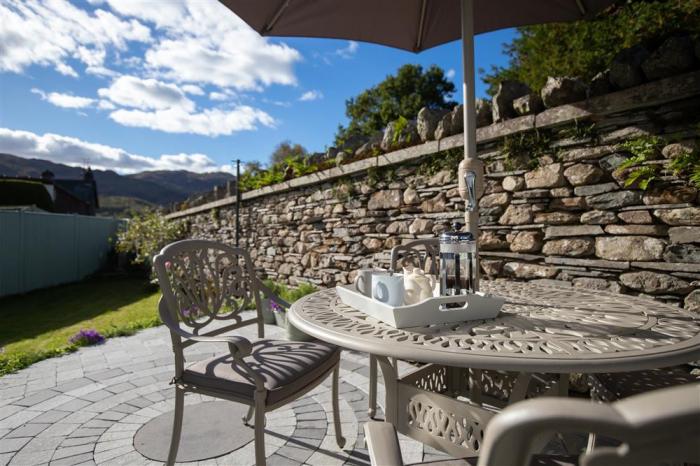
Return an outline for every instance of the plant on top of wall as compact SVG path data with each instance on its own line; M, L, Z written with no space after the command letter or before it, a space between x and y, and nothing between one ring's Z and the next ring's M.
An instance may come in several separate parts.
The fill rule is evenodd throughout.
M547 130L533 130L505 136L503 140L501 151L504 157L504 166L507 171L526 168L533 169L538 167L540 157L552 153L552 149L550 146L552 139L551 131Z

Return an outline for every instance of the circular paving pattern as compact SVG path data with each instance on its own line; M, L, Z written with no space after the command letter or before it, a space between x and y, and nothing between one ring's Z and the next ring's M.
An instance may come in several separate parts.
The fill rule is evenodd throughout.
M254 430L240 421L247 411L247 406L227 401L215 401L186 406L183 417L182 433L177 456L177 462L199 461L219 457L238 449L254 439ZM167 460L173 424L174 410L155 417L140 428L134 436L134 448L146 458L163 462Z

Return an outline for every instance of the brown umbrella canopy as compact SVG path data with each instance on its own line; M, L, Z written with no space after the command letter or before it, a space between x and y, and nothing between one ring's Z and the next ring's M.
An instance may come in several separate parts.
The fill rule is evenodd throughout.
M461 0L219 0L263 36L296 36L345 39L376 43L416 52L461 38ZM473 0L473 21L475 34L511 27L551 22L578 20L592 15L616 2L609 0Z

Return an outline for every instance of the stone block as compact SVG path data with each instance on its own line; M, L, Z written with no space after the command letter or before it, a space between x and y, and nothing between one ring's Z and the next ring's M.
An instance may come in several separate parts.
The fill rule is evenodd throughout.
M579 221L579 215L571 212L556 211L554 212L541 212L535 214L534 223L538 224L555 225L562 225L576 223Z
M499 223L503 225L522 225L532 223L533 217L532 207L526 204L524 205L509 205L504 214L499 218Z
M447 112L446 110L439 110L431 109L427 107L422 107L418 113L416 123L416 128L421 142L423 142L434 139L434 134L438 124L442 118Z
M654 216L658 218L665 223L672 226L695 225L700 225L700 207L686 207L688 208L672 209L660 209L654 210Z
M614 236L610 237L600 237L596 238L596 256L605 259L615 261L652 261L661 259L666 245L665 241L657 238L642 236Z
M480 259L479 263L484 274L489 277L495 277L499 276L502 272L504 264L504 260L484 259Z
M479 206L484 208L495 207L504 207L509 203L510 199L510 195L505 192L499 193L489 194L482 197L479 202Z
M672 204L677 204L690 203L694 202L699 191L695 188L690 186L671 186L673 187L660 188L656 188L645 192L643 196L643 201L645 205Z
M566 210L573 211L582 210L587 207L585 198L581 197L568 197L566 198L555 198L550 202L549 207L552 210Z
M599 145L601 146L585 147L572 149L564 151L560 154L560 160L567 162L572 162L586 160L592 160L599 159L604 156L613 153L618 148L614 145Z
M693 68L695 64L694 44L689 35L673 35L668 38L643 61L641 67L647 79L654 80L681 74Z
M539 231L519 231L510 242L510 249L514 252L538 252L542 247L542 233Z
M518 262L507 262L504 267L504 272L508 275L512 276L516 278L529 279L541 278L552 279L556 277L559 271L558 267L554 267L543 265L533 264Z
M409 233L416 235L420 234L431 233L434 225L434 221L427 219L422 219L418 218L413 221L409 227Z
M592 255L595 250L595 243L593 238L585 238L576 237L572 238L569 238L547 241L543 247L542 252L547 255L554 255L576 257L583 257Z
M624 273L620 275L620 281L627 287L634 290L650 294L686 294L691 288L688 282L677 277L665 274L647 271Z
M415 188L410 187L405 189L403 193L403 200L404 204L409 205L413 205L418 204L422 201Z
M647 210L638 210L634 211L628 211L620 212L617 214L620 219L626 223L637 224L649 224L653 222L653 220L650 214Z
M401 207L402 195L401 190L395 189L390 190L384 190L378 191L372 194L367 205L369 210L393 209Z
M516 81L507 80L499 83L495 94L492 99L492 118L495 123L518 116L513 107L513 101L517 98L531 93L530 88L524 83Z
M537 94L532 93L519 97L513 100L513 107L516 113L521 116L526 115L537 113L543 110L544 106L541 97Z
M692 291L688 294L684 300L684 309L697 313L700 312L700 289Z
M555 163L553 164L545 165L529 172L525 173L525 182L528 189L543 188L551 188L563 186L565 182L563 174L563 166L559 163Z
M671 227L668 231L671 243L700 243L700 228L694 227L689 227L686 226L682 227Z
M595 236L604 234L603 229L597 225L573 225L571 226L551 226L546 228L545 233L545 239L565 237L582 236Z
M420 204L420 209L425 213L432 213L443 212L446 210L446 206L447 200L444 192L440 192L435 196L433 198L427 199Z
M587 86L578 78L574 77L551 77L550 75L541 91L541 97L544 104L547 108L551 108L575 102L578 102L586 99Z
M584 224L601 225L606 225L618 222L617 221L617 218L614 212L597 210L591 210L593 211L584 212L580 218L580 222Z
M586 197L586 202L589 207L602 210L611 209L640 204L642 200L641 192L637 191L617 191Z
M551 197L558 198L572 197L573 193L572 189L567 187L562 187L558 188L554 188L550 190L549 189L549 194Z
M595 165L586 163L579 163L569 167L564 171L564 175L569 182L571 184L575 186L588 185L596 183L601 179L604 174L603 170Z
M479 249L483 251L496 250L506 250L509 248L509 244L504 237L497 234L493 231L490 230L486 231L481 231L479 237Z
M525 181L523 177L517 176L506 176L502 182L502 187L507 191L513 192L514 191L519 191L525 188Z
M405 234L409 232L409 222L405 221L394 221L387 226L386 231L387 234Z
M612 235L631 235L654 236L665 236L667 233L667 227L663 225L638 225L629 224L625 225L609 225L605 227L605 232Z
M614 58L610 66L610 82L616 87L620 89L624 89L642 84L645 79L641 66L644 61L648 58L649 54L648 50L641 45L637 45L620 51Z
M672 244L667 247L663 255L664 260L668 262L700 264L700 246L692 244Z

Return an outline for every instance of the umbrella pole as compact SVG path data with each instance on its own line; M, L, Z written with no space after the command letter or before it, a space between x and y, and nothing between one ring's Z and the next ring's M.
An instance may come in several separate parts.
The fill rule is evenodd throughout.
M478 218L478 199L483 191L483 163L477 158L476 143L476 129L474 61L474 0L461 0L462 47L463 69L463 84L462 89L463 93L464 149L464 159L459 165L459 192L467 202L467 208L465 214L466 229L473 234L475 239L479 238ZM478 291L480 270L478 256L478 240L477 242L477 265L474 271L474 288ZM468 172L474 172L474 190L470 193L465 178Z

